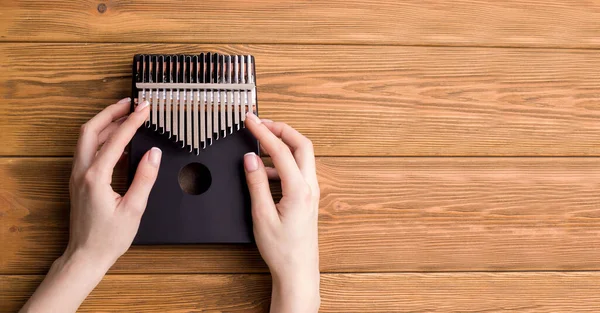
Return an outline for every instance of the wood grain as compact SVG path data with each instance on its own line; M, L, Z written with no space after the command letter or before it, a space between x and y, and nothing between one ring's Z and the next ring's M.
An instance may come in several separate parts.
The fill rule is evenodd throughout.
M600 273L590 272L574 272L566 273L544 272L540 273L467 273L393 274L326 274L321 276L321 312L541 312L596 312L600 304ZM270 278L266 275L108 275L82 305L79 312L120 312L125 311L148 312L266 312L269 304ZM0 297L7 300L0 302L0 309L4 312L14 312L23 304L41 280L41 276L0 276Z
M600 38L597 31L600 27L600 4L595 1L574 0L566 2L557 0L539 1L511 1L472 0L448 3L415 0L393 1L247 1L221 0L176 2L162 0L152 1L87 1L3 1L0 16L0 41L140 42L249 43L391 44L396 45L440 45L554 47L600 47ZM98 8L101 3L105 6L104 10Z
M251 53L257 58L260 112L262 116L288 122L313 140L318 156L600 156L600 73L596 70L600 55L594 50L553 50L472 48L255 45L248 46L228 45L68 44L0 44L0 94L3 104L0 108L0 155L71 155L75 143L79 126L111 102L130 94L130 66L132 54L143 52L193 52L212 50L228 53Z
M600 158L318 158L318 170L322 195L320 206L320 236L321 268L324 272L464 271L569 270L600 270L600 204ZM0 274L43 274L66 245L68 233L68 179L71 161L66 158L0 158L0 201L3 249ZM170 247L135 247L121 258L112 269L112 273L240 273L265 272L266 268L255 248L248 246L229 246L193 245ZM123 187L124 175L120 172L114 180Z
M0 312L17 311L67 243L69 206L68 181L71 158L79 126L109 104L130 94L130 63L134 53L194 53L205 51L255 55L257 62L260 112L263 117L285 121L311 138L315 146L321 187L320 232L322 312L596 312L600 306L600 138L600 35L600 1L566 1L479 0L451 1L271 1L166 1L17 0L0 3L0 242ZM249 245L132 246L82 306L80 312L266 312L269 304L270 277L257 249ZM117 168L114 180L117 191L125 191L124 168Z

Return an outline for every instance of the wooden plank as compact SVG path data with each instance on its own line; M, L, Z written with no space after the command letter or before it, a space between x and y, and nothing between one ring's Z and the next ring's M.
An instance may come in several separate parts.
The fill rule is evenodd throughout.
M77 312L119 312L123 311L152 312L266 312L269 306L270 296L270 277L266 275L235 275L108 275L91 294ZM33 292L43 277L39 276L0 276L0 298L4 299L0 304L0 312L16 312Z
M321 271L328 272L460 271L571 270L600 270L600 264L600 232L600 158L319 158L317 162L322 196L320 207L320 235ZM0 262L0 274L44 273L65 246L68 235L68 179L71 161L66 158L2 158L0 165L0 216L3 247ZM112 269L112 273L240 273L265 272L266 268L256 250L250 246L219 246L201 245L177 247L135 247L121 258ZM123 187L124 175L120 172L114 180Z
M252 46L100 44L0 44L0 94L3 104L0 108L0 155L71 155L79 126L109 103L130 94L130 66L132 54L142 52L193 52L213 50L229 53L251 53L257 58L260 112L262 116L288 122L313 140L318 156L596 156L600 155L600 74L596 69L600 61L600 54L591 50L552 50L469 48L256 45Z
M5 1L0 17L0 41L152 42L241 43L290 43L435 45L558 47L600 47L600 39L597 32L600 27L600 4L593 1L576 0L567 2L553 0L530 2L517 1L470 0L449 4L432 1L425 2L416 0L394 1L295 1L291 2L215 0L196 2L158 1L111 1L103 2L86 0L46 2L45 1Z
M322 303L320 312L546 312L596 312L600 304L598 293L600 286L600 272L569 272L565 273L549 272L529 273L466 273L390 274L325 274L321 276L321 293ZM82 305L78 312L119 312L123 311L148 312L266 312L269 304L270 278L266 275L108 275ZM0 302L0 309L4 312L14 312L23 304L41 280L42 276L0 276L0 296L7 300Z

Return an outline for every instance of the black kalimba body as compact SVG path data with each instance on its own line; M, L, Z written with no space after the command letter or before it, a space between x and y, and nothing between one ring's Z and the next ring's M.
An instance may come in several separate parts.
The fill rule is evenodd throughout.
M244 126L245 115L249 110L257 114L257 102L254 57L247 55L224 55L213 53L202 53L197 55L135 55L133 63L132 106L146 99L150 104L150 114L145 124L136 133L130 145L130 157L129 182L133 179L137 165L144 154L153 147L159 147L163 152L158 178L152 190L134 244L232 243L248 243L253 241L250 202L243 167L243 156L249 152L259 153L259 144Z

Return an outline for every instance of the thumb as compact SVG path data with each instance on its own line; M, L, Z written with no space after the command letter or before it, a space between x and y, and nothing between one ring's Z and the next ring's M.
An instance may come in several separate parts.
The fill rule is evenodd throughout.
M252 215L254 223L259 224L266 221L268 223L274 222L278 217L274 202L270 191L267 173L263 162L255 153L251 152L244 155L244 167L249 191L251 199Z
M130 187L123 199L123 203L126 209L136 211L140 213L143 213L146 207L149 195L157 177L161 158L162 156L162 151L158 148L154 147L147 152L142 158L138 165L134 178Z

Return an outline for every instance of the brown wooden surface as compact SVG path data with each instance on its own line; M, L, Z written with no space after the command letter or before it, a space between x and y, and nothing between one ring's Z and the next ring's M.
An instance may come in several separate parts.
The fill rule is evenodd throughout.
M325 272L461 271L486 270L600 270L600 250L596 248L600 239L600 166L597 158L318 158L318 168L322 197L320 208L320 231L321 269ZM0 174L11 179L1 182L5 246L0 273L44 273L66 244L68 233L68 182L71 159L61 158L0 159ZM257 251L249 246L222 247L136 247L117 262L112 272L125 273L233 273L264 272L266 268ZM124 175L117 175L117 185L123 185Z
M546 312L596 312L600 304L598 293L600 286L600 275L596 273L577 272L563 273L544 272L540 273L453 273L429 274L322 274L321 291L322 299L321 312L359 313L368 312ZM270 281L268 275L108 275L80 308L80 312L119 312L127 309L138 312L267 312ZM15 311L27 298L23 296L32 292L42 277L38 276L2 276L0 283L8 287L0 290L0 295L8 300L0 304L0 309L4 312Z
M134 53L194 53L205 51L252 54L256 57L261 116L288 122L314 141L322 193L319 224L322 279L322 312L597 312L600 307L600 131L600 1L516 0L416 1L121 1L19 1L0 0L0 257L0 312L15 312L30 295L67 242L69 202L67 186L73 149L79 126L110 103L130 94L130 63ZM81 312L265 312L269 304L270 278L256 247L239 245L137 246L126 253L81 308ZM116 190L125 190L123 168L115 176Z
M600 47L600 4L596 1L575 0L519 1L472 0L447 2L414 0L394 1L325 0L319 1L237 1L233 0L187 1L100 1L78 0L45 1L3 0L0 15L0 40L9 41L144 42L212 42L235 43L290 43L439 45L557 47ZM98 8L101 3L106 6L102 14Z
M132 54L142 52L185 52L213 50L235 53L250 53L256 56L258 67L259 108L262 116L288 122L313 140L318 155L325 156L516 156L600 156L600 72L596 69L600 61L600 54L593 50L494 49L489 48L320 46L266 45L233 46L229 45L55 44L0 44L0 96L4 100L0 110L0 155L71 155L79 126L108 104L130 93L130 66Z

